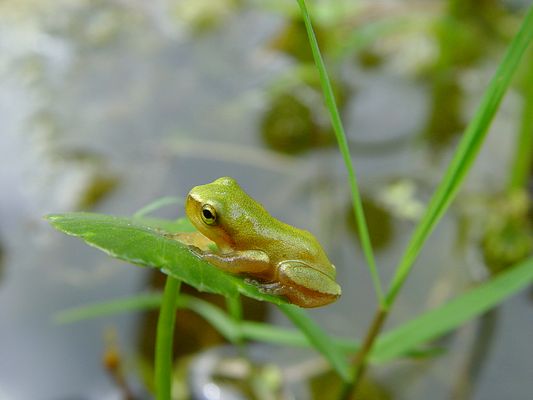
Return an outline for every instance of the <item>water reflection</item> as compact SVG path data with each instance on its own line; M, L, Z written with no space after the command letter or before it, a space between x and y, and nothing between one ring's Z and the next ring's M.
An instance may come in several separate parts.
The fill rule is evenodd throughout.
M506 195L491 200L489 206L492 211L488 212L489 216L485 222L481 242L482 253L484 257L485 263L492 274L497 274L525 260L533 254L533 224L528 216L531 208L531 203L525 191L516 191Z
M342 382L335 377L333 373L329 372L315 377L310 384L310 389L314 399L332 400L337 399L342 387ZM390 400L396 398L386 386L374 377L371 376L364 379L361 383L360 389L358 391L358 395L361 399L384 400Z
M335 140L333 134L330 130L324 131L313 118L311 108L295 95L291 94L282 94L275 97L270 104L263 118L261 125L261 131L264 142L271 148L280 152L292 154L298 153L318 147L335 144Z
M103 2L13 2L1 6L0 110L3 129L0 139L0 219L0 318L0 390L13 398L100 398L119 393L101 366L102 334L110 324L116 328L122 355L127 358L141 347L146 359L152 359L154 317L129 315L59 327L50 323L54 312L75 305L132 294L147 287L152 278L143 270L111 260L74 240L57 234L39 221L44 213L93 208L109 214L128 214L159 197L184 195L191 187L224 175L233 175L282 220L312 231L327 245L346 291L340 302L326 309L313 311L313 317L339 335L361 336L375 301L359 249L342 229L344 220L354 218L346 211L349 194L342 162L335 147L302 24L292 17L230 0L218 2ZM440 177L455 135L465 126L464 101L476 102L484 84L474 79L478 61L494 68L496 61L483 46L477 46L481 27L500 33L520 19L518 15L500 8L493 18L485 1L478 17L471 1L458 17L460 39L448 40L433 35L447 24L422 28L442 17L437 6L419 8L425 23L411 27L424 45L417 47L405 30L367 40L363 53L333 56L338 45L377 15L377 19L410 13L407 3L389 7L377 4L359 15L355 6L337 15L317 6L317 33L333 77L333 82L361 180L372 242L379 249L378 262L384 277L389 277L420 210L420 201L411 194L392 190L390 182L404 176L433 188ZM430 304L423 300L436 293L441 301L470 283L465 259L449 252L454 243L453 216L447 217L435 233L402 297L392 321L394 325L423 311ZM478 385L482 393L497 393L514 386L512 379L526 381L531 358L530 324L521 317L523 299L516 299L505 315L513 322L501 325ZM451 364L464 349L450 340L450 353L423 365L411 362L395 375L376 370L375 398L423 398L444 397L449 389ZM490 180L473 170L473 184L501 186L503 180L493 169L508 163L510 135L491 135L488 154L479 165L489 171ZM190 354L208 344L219 343L220 337L195 317L184 316L177 331L186 335L175 343L185 343L182 354ZM296 366L311 355L302 349L269 349L274 357ZM442 161L425 152L427 143L442 144ZM461 49L442 62L439 51L459 42ZM177 206L160 212L171 219L183 214ZM510 112L497 116L507 129L514 114ZM287 322L274 311L268 318L281 325ZM418 58L406 49L431 50ZM463 86L466 68L474 70L467 78L470 91ZM133 372L131 380L138 383L143 372ZM265 304L250 313L263 316ZM409 367L414 371L412 379L403 380ZM261 140L274 150L290 156L263 149Z
M391 220L391 215L388 210L377 202L370 198L364 197L362 201L365 216L369 229L369 233L372 245L377 250L381 250L389 244L393 235L393 228ZM357 220L354 214L352 205L350 204L347 218L349 226L352 232L358 236Z
M463 91L458 82L454 79L444 77L434 81L431 91L431 106L429 115L423 131L424 135L435 150L442 150L442 148L448 146L456 136L462 133L466 125L462 115L463 103Z
M63 164L65 169L73 169L80 172L80 176L79 191L73 207L78 210L91 210L108 197L116 189L120 182L119 178L115 173L110 170L109 163L104 156L96 153L85 150L74 150L66 149L58 153L54 160L55 163Z
M5 255L4 246L0 237L0 286L4 276L5 260Z

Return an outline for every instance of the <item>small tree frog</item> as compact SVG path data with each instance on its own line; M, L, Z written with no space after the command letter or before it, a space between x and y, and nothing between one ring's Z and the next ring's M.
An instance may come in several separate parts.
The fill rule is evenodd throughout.
M284 223L271 216L264 207L245 193L233 178L223 177L211 183L194 187L188 195L185 207L187 216L199 232L215 243L219 249L215 251L190 246L200 257L218 268L231 273L245 275L254 279L262 292L277 295L282 295L292 303L302 307L319 307L335 301L341 294L341 287L335 282L336 271L334 265L330 262L320 244L312 234Z

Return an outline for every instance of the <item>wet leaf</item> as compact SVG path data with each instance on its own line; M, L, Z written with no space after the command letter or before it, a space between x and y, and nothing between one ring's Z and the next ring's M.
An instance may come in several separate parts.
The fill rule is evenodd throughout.
M261 293L256 286L245 283L243 278L225 273L198 258L186 245L170 238L168 234L191 231L192 227L187 220L168 221L149 218L128 218L89 213L65 213L46 216L52 226L64 233L81 238L88 244L101 250L113 257L138 265L159 268L163 272L200 290L235 298L239 293L252 298L277 304L301 330L313 346L324 355L342 377L347 380L349 367L342 350L301 310L295 306L291 306L282 298ZM227 335L233 336L226 323L224 327ZM136 304L125 303L118 306L135 307ZM143 300L150 306L153 299L149 298ZM220 329L221 318L216 319ZM208 309L207 315L214 316Z
M287 303L282 298L261 293L256 286L245 283L243 278L225 273L202 260L192 253L186 245L168 237L167 233L190 232L194 230L186 219L172 221L149 218L135 218L119 217L90 213L66 213L50 215L46 217L54 228L66 234L78 237L88 244L101 250L111 256L137 265L158 268L163 272L192 286L199 290L234 297L240 293L244 295L258 300L281 304Z

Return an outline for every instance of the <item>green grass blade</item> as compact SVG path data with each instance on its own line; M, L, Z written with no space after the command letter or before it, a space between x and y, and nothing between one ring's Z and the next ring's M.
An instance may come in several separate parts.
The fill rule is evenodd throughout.
M399 264L386 296L386 308L390 307L407 277L423 245L437 223L442 217L455 196L459 188L477 155L485 137L491 122L526 49L533 38L533 6L530 6L519 31L510 44L504 57L488 87L474 116L467 128L444 176L429 204L425 214L416 229Z
M227 308L235 327L236 333L235 337L231 340L234 344L242 346L244 343L244 338L241 331L241 327L243 318L243 313L241 297L240 296L236 297L226 297L226 304Z
M173 361L173 342L176 312L176 305L179 295L181 282L171 276L167 276L158 320L156 337L155 354L155 391L157 400L171 400Z
M529 64L529 70L526 70L526 75L524 81L524 86L523 90L524 100L518 138L516 142L516 147L514 161L508 186L508 190L515 190L525 188L530 174L530 170L533 163L533 66ZM533 54L529 54L529 63L533 63Z
M310 343L307 337L302 332L295 330L291 330L275 327L275 326L263 323L250 321L244 321L242 325L242 332L244 336L252 340L256 340L262 342L280 344L293 347L310 347Z
M309 13L306 5L305 0L298 0L302 16L308 36L312 52L318 72L325 100L339 147L347 169L352 197L352 203L357 222L357 225L362 248L369 268L376 294L380 303L382 303L383 297L383 291L380 278L377 269L364 213L355 170L353 166L345 133L327 71L319 49L317 40L313 30Z
M183 205L184 203L182 198L167 196L168 197L163 197L156 200L143 207L136 212L132 215L136 218L140 218L145 216L149 214L158 209L168 205L175 204Z
M236 344L242 337L240 328L233 318L218 307L204 300L190 296L183 296L183 300L179 303L179 307L186 308L196 313L206 320L210 324L223 336L229 341Z
M284 305L277 305L284 313L299 329L308 339L311 344L327 359L343 380L348 381L350 378L350 368L345 354L339 346L323 331L319 327L315 322L305 315L303 311L292 305Z
M384 362L398 357L416 347L451 331L467 321L487 311L491 308L499 304L508 297L529 285L533 282L533 258L520 264L457 297L449 302L414 319L387 333L380 336L371 357L374 362Z
M91 319L98 318L130 312L137 312L158 309L161 304L162 292L153 292L104 301L71 308L59 312L54 315L54 322L61 324L73 323ZM198 314L208 322L229 341L233 341L240 334L233 317L227 314L220 308L204 300L184 294L180 294L177 304L178 308L186 308ZM241 321L242 336L246 339L288 346L311 347L308 338L300 331L281 328L265 323L249 321ZM346 351L353 352L358 348L352 340L336 338L335 342Z
M64 324L77 322L89 319L99 318L129 312L154 310L160 307L162 300L162 292L153 292L100 302L72 308L59 312L54 315L54 321L60 324ZM199 315L212 325L223 336L230 341L235 341L239 335L239 331L232 318L219 308L208 302L185 294L180 294L177 303L177 307L189 309ZM298 332L294 332L305 342L306 340L304 336ZM283 333L277 337L283 337ZM293 340L292 337L287 340Z
M234 341L240 333L244 339L293 347L313 347L308 337L304 335L301 331L277 327L266 323L251 321L242 321L239 330L231 316L227 314L218 307L204 300L184 294L180 294L177 304L178 308L186 308L198 314L214 327L220 334L230 341ZM159 308L163 295L159 292L152 292L71 308L57 313L54 317L55 322L65 324L129 312L153 310ZM397 357L404 357L417 358L433 356L440 353L440 349L428 348L411 348L406 345L398 345L402 348L393 350ZM335 337L331 339L344 353L353 354L360 348L352 339ZM382 352L380 348L371 355L370 362L379 362L390 357L384 352L388 349L385 346ZM383 335L383 341L394 341L394 335L401 335L397 332L401 327ZM390 335L392 339L387 339Z
M89 319L98 318L117 314L127 312L152 309L157 309L161 304L162 294L158 292L154 293L145 293L134 296L128 297L72 308L56 313L53 318L55 323L62 324L72 323Z
M244 321L242 326L243 334L248 339L262 342L279 344L287 346L298 347L312 347L309 337L305 335L300 331L284 329L274 326L268 324L250 321ZM352 354L356 352L359 347L352 339L342 338L330 338L334 343L338 347L344 352Z

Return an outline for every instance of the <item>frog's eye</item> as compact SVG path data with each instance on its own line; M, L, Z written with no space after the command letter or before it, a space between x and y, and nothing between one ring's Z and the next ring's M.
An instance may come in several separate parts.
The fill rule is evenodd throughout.
M209 204L204 204L202 207L201 215L203 222L207 224L208 225L215 225L217 221L217 216L215 208Z

